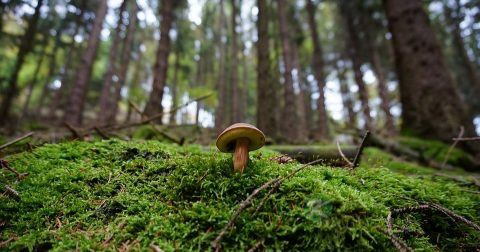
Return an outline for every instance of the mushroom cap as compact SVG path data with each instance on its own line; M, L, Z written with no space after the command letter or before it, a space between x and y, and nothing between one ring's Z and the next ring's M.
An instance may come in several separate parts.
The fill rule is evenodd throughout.
M245 138L249 139L249 143L248 150L253 151L258 149L262 147L265 143L265 135L259 129L252 125L245 123L235 123L224 130L218 137L216 141L216 145L218 149L222 152L234 152L235 148L235 140L241 138Z

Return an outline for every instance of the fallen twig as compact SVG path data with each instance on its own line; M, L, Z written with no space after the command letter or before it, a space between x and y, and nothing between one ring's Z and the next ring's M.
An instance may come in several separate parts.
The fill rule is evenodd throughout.
M0 242L0 249L4 248L4 247L8 246L8 244L12 242L12 241L16 239L12 237L13 238L10 238L7 240Z
M9 186L8 185L4 185L4 192L3 194L12 198L17 201L20 201L20 194L15 190Z
M109 138L100 128L96 127L94 127L94 130L104 139L109 139Z
M455 138L452 138L452 140L457 141L480 141L480 137L459 137Z
M261 240L257 241L250 249L249 248L247 252L252 252L256 251L262 247L264 242L264 240Z
M83 134L80 133L77 129L67 122L64 122L64 126L65 125L67 129L69 129L72 134L74 137L75 138L81 139L83 138Z
M414 250L409 247L403 240L391 233L380 228L377 229L382 232L388 236L394 245L397 250L401 252L413 252Z
M157 252L163 252L165 251L159 248L159 247L152 243L148 245L150 246L149 247L152 251Z
M261 205L263 205L268 198L273 192L275 190L280 187L281 184L287 179L295 175L307 167L321 162L323 159L319 159L303 165L288 174L284 177L278 177L267 182L258 188L253 191L245 200L240 203L237 209L227 224L225 225L216 238L211 244L212 248L217 251L219 251L220 247L219 245L225 235L227 230L233 225L235 221L243 210L247 208L251 203L252 199L262 191L271 186L272 188L266 195L262 200ZM256 209L259 210L259 208Z
M24 178L30 174L28 173L20 173L14 169L10 167L8 162L6 160L0 159L0 168L4 168L10 171L16 175L18 180L20 180Z
M22 140L32 136L33 134L34 136L34 132L30 132L20 137L15 139L0 146L0 150L7 148L7 147L16 143Z
M358 165L360 161L361 155L362 157L363 150L365 147L367 141L370 135L370 131L367 130L363 137L361 144L359 147L358 151L353 162L352 168L356 168Z
M457 140L454 140L454 141L448 150L446 155L445 156L444 160L442 164L444 166L446 165L450 155L453 150L458 143L459 141L458 139L462 138L464 133L464 128L462 125L460 128L460 131L458 135Z
M350 161L348 159L344 154L341 149L339 142L337 140L336 145L337 143L337 148L341 156L347 163L350 167L353 167L353 163Z

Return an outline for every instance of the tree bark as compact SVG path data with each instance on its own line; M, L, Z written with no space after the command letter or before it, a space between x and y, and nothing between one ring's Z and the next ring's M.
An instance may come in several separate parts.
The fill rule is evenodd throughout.
M257 60L258 64L257 69L257 107L256 105L257 113L257 127L264 132L266 136L275 139L276 137L276 116L273 109L276 105L276 97L275 88L273 83L272 70L270 59L269 32L269 14L266 0L257 0L258 11L257 22L257 31L258 35L257 46Z
M173 81L171 86L172 102L172 106L170 107L174 108L178 106L178 79L179 61L180 56L178 50L175 53L174 73ZM176 110L172 112L170 112L169 123L172 124L176 124L176 118L177 112Z
M442 51L432 28L428 17L422 6L422 2L418 0L384 0L384 6L389 24L389 29L392 34L397 73L399 77L400 90L402 106L402 117L403 121L402 128L423 137L429 137L450 142L452 137L458 134L460 126L465 126L465 135L476 136L473 123L469 118L465 108L460 99L454 87L454 82L446 65ZM469 143L464 143L464 147L471 152L480 151L479 146Z
M58 108L62 105L66 103L66 97L69 90L70 83L71 81L70 77L73 66L75 56L78 56L79 50L76 46L75 38L78 34L83 21L83 15L85 11L86 5L86 0L82 0L81 3L79 13L76 18L74 31L72 35L72 40L71 44L68 49L63 67L63 72L61 78L61 85L59 89L55 91L52 101L50 105L49 114L50 119L55 119Z
M344 114L346 111L346 126L352 129L356 128L357 119L356 121L356 115L353 109L353 100L346 77L346 70L343 65L342 69L338 66L338 62L335 63L335 68L339 82L340 87L340 91L342 99L343 108ZM342 60L344 59L339 59Z
M316 22L315 17L315 13L316 7L312 0L306 0L306 6L308 17L308 23L310 31L312 38L314 50L313 61L314 74L316 81L319 94L319 98L317 100L317 112L318 116L316 126L316 134L315 138L318 140L324 140L329 139L329 133L327 115L325 103L325 96L324 92L326 81L324 70L323 51L321 45Z
M159 113L163 111L162 103L164 88L166 83L168 64L168 58L170 51L170 39L169 34L174 17L173 12L175 8L176 1L162 0L161 3L161 17L162 17L160 29L160 39L156 57L156 62L153 69L154 75L151 94L145 108L144 114L147 116L151 116ZM160 118L156 123L163 123Z
M128 0L123 0L119 8L118 19L114 33L109 56L107 68L103 78L103 82L101 91L99 99L100 108L97 117L97 123L101 126L109 123L111 118L110 118L113 100L114 91L112 89L112 84L119 82L118 77L120 64L124 64L122 55L120 60L118 60L119 50L120 44L122 39L121 35L124 22L123 14L125 10ZM115 75L117 78L114 82L113 78Z
M23 119L27 116L33 90L35 86L38 81L38 77L44 58L45 58L46 44L42 45L42 50L40 54L39 59L35 68L32 80L29 83L27 89L27 96L23 105L22 114L21 118Z
M97 10L94 25L88 41L87 47L84 52L81 61L81 63L77 71L74 84L70 96L64 117L64 121L73 126L79 126L82 124L84 107L89 84L91 77L93 64L96 57L98 47L100 40L100 35L105 17L107 12L107 0L100 0Z
M285 0L278 0L277 2L280 36L284 65L284 105L282 113L282 120L281 131L283 134L282 139L291 143L297 142L298 132L298 127L297 123L298 121L297 108L294 90L292 74L293 66L291 43L291 35L290 37L286 12L285 8L287 4Z
M346 34L348 39L347 43L349 48L348 54L352 62L352 66L354 74L354 78L359 90L359 94L360 98L363 117L365 121L365 128L373 132L373 124L370 112L368 92L365 82L363 80L363 73L361 69L362 61L360 53L361 49L359 45L361 43L356 30L353 16L352 11L349 6L344 6L347 4L342 4L340 8L345 21L346 28L347 30Z
M129 20L129 24L127 28L127 33L123 43L123 47L121 53L121 66L119 70L121 71L117 72L118 80L115 84L114 88L113 99L110 101L107 115L108 115L108 123L114 123L116 116L118 112L118 104L121 98L121 91L125 84L131 57L131 50L134 39L136 29L137 25L137 18L138 6L135 0L132 7L130 11Z
M296 97L298 112L298 120L297 122L298 126L297 142L302 143L306 142L308 139L308 135L310 131L310 125L307 124L307 113L308 107L311 107L311 104L307 104L306 85L304 81L303 74L299 60L298 46L294 41L292 44L292 61L294 68L296 71L296 75L294 79L294 83L298 84L298 93Z
M232 105L231 104L232 112L232 119L231 124L241 122L240 107L240 94L241 90L239 86L238 79L238 56L239 52L238 47L237 25L238 11L238 7L236 1L238 0L231 0L232 13L231 16L232 36L231 38L232 42L230 62L231 67L230 72L231 98L232 97L231 101Z
M225 36L225 27L226 19L224 7L224 1L220 0L219 30L219 38L218 42L219 52L219 68L217 84L218 92L218 103L217 108L215 112L215 128L218 133L222 132L225 127L225 118L227 103L227 90L225 80L225 74L226 50L224 38Z
M27 28L24 35L21 43L19 47L19 51L16 60L12 73L9 79L8 86L0 106L0 118L3 118L0 122L0 126L6 125L9 117L12 104L14 99L18 94L18 76L23 65L27 55L32 49L37 29L37 25L40 15L40 9L43 4L43 0L38 0L35 9L33 16L28 20Z

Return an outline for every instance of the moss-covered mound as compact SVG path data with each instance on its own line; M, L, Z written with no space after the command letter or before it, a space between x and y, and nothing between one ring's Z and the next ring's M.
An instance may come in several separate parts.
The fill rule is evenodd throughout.
M267 150L251 153L251 161L243 175L233 173L230 155L204 150L199 147L179 147L151 141L126 142L112 140L93 142L76 142L43 146L33 151L7 157L11 167L31 175L18 182L13 174L2 170L0 183L2 187L7 184L20 193L20 201L5 197L0 198L0 222L5 223L0 229L0 242L13 238L3 249L7 251L29 250L40 251L51 249L59 251L115 250L119 249L146 250L151 243L166 251L206 251L211 249L210 244L229 220L240 202L262 184L280 175L285 175L300 165L296 163L280 164L269 159L277 153ZM262 196L253 201L254 206L241 213L233 228L228 231L221 245L225 251L246 251L258 242L263 241L262 249L268 251L396 251L389 237L381 230L386 230L386 219L391 209L417 205L419 201L439 204L476 223L480 223L480 195L464 191L474 189L459 185L447 178L428 176L428 168L421 168L423 177L413 176L416 166L404 164L408 169L401 175L402 166L397 164L392 171L387 167L395 163L391 157L375 149L367 149L361 166L353 172L348 169L314 166L304 170L284 183L257 215L252 215ZM478 249L480 233L462 223L436 213L427 211L403 215L394 219L394 234L404 240L411 248L421 251L470 251ZM307 203L313 196L330 202L331 210L326 218L310 218Z

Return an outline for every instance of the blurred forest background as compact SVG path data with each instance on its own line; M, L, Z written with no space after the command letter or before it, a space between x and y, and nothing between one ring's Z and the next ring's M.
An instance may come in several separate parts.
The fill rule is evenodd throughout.
M234 122L248 122L258 126L272 142L285 143L330 142L337 134L356 129L366 129L385 136L393 136L401 133L450 142L462 129L464 136L475 137L480 129L480 0L368 0L360 1L338 0L277 0L42 0L0 0L0 125L3 135L13 135L30 130L87 129L91 127L108 132L112 125L125 125L142 120L171 127L192 126L215 134ZM462 147L472 153L479 153L479 144L464 142Z

